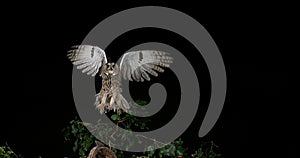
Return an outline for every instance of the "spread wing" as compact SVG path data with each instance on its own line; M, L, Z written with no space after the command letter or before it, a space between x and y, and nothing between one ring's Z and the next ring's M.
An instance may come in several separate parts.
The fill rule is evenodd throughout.
M139 51L134 51L125 53L122 58L120 64L120 70L122 75L125 80L127 79L131 81L134 80L139 82L139 81L143 82L145 80L150 80L150 78L149 74L154 76L158 76L158 72L162 72L164 71L163 67L169 67L169 65L173 62L173 58L169 55L171 54L165 52L152 50L143 50Z
M89 75L95 76L101 67L103 65L107 63L107 59L104 50L96 46L86 45L77 45L72 47L73 49L69 51L67 52L69 52L67 56L72 62L73 64L77 66L77 69L83 69L82 71L83 73L87 73Z

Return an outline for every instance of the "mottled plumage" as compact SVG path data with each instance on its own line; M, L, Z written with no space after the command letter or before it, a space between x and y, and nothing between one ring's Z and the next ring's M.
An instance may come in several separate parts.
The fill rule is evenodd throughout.
M163 67L168 67L173 62L173 58L169 56L169 54L165 52L160 51L148 50L134 51L125 53L121 58L120 67L114 63L108 63L105 52L100 48L96 46L86 45L80 45L76 46L73 46L74 49L69 51L68 57L78 69L82 69L82 72L94 76L100 71L100 75L102 78L102 87L100 91L96 96L95 106L99 110L101 114L110 110L118 111L122 110L126 112L130 108L126 100L122 95L121 82L122 77L126 80L141 82L145 80L150 81L150 76L148 75L158 76L158 72L162 72L164 71Z

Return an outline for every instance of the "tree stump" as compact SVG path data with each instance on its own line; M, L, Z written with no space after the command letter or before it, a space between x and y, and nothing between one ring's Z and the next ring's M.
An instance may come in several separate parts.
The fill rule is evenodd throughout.
M96 146L90 150L90 152L87 158L117 158L114 152L108 148L104 146L101 142L97 141L95 141Z

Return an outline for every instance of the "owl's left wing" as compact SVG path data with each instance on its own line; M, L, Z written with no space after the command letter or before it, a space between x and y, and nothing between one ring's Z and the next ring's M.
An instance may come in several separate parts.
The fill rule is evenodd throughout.
M134 80L139 82L139 81L143 82L145 80L150 80L150 78L149 74L153 75L154 76L158 76L158 72L162 72L164 71L163 67L169 67L173 60L169 53L160 51L150 50L143 50L139 51L134 51L125 53L122 58L120 64L120 70L122 75L125 80L127 79L131 81Z
M77 66L77 69L83 69L82 71L83 73L87 73L89 75L95 76L101 67L103 65L107 63L107 60L105 52L100 48L96 46L86 45L77 45L72 47L73 49L69 51L68 55L67 55L69 59L73 62L73 64Z

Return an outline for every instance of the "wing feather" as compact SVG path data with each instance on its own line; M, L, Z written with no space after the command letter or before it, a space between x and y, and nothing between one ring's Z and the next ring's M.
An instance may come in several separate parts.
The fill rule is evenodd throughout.
M77 66L77 69L82 69L83 74L84 73L86 73L89 75L95 76L101 67L103 65L107 63L107 60L105 52L100 48L96 46L86 45L76 45L71 47L73 49L69 51L68 52L67 57L70 59L73 64Z
M134 51L125 53L122 58L120 64L120 70L125 80L127 79L132 81L132 79L139 82L139 81L143 82L145 80L149 81L151 79L150 78L149 74L154 76L158 76L158 72L164 72L164 68L169 67L173 60L169 53L161 51L147 50L144 50L140 51Z

